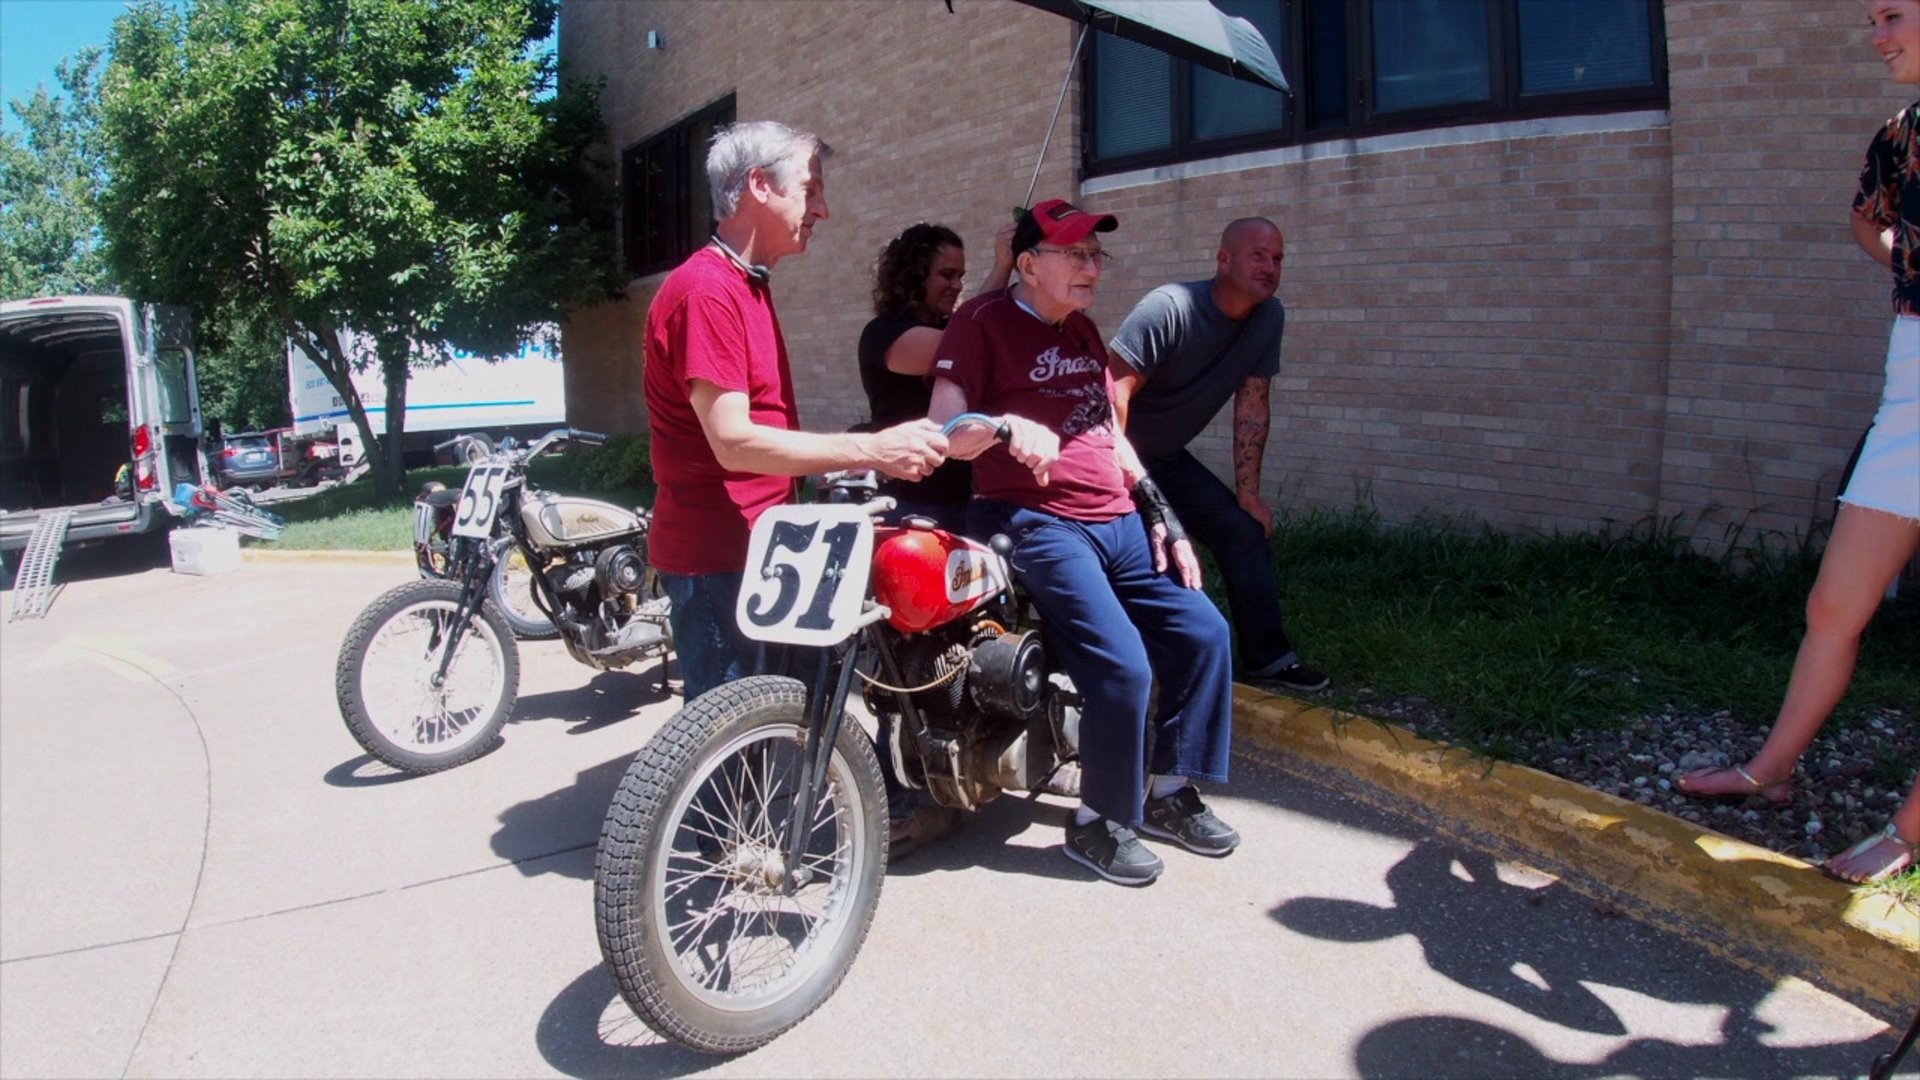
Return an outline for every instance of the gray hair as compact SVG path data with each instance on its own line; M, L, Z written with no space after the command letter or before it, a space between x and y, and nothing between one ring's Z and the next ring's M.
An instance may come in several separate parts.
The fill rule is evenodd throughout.
M832 149L817 136L776 121L745 121L724 127L715 133L706 163L715 220L732 216L747 185L750 171L756 167L767 172L778 190L787 191L815 153L824 159L832 155Z

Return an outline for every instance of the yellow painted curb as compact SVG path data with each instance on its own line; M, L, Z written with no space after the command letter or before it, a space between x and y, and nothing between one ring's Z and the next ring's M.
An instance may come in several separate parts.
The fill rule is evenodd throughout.
M240 553L244 562L304 562L385 565L389 564L412 565L415 558L411 550L397 551L339 550L333 549L283 549L253 546L243 546Z
M1236 736L1264 749L1338 770L1374 786L1410 799L1513 842L1574 886L1580 877L1644 904L1643 916L1728 958L1776 977L1797 975L1886 1017L1911 1011L1920 976L1920 914L1880 896L1855 897L1853 890L1800 860L1738 841L1675 817L1524 766L1498 763L1392 725L1236 685Z

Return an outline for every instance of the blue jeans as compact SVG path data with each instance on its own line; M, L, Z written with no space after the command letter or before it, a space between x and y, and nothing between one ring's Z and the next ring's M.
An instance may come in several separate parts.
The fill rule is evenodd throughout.
M760 667L760 647L739 633L734 610L743 580L743 572L685 575L662 572L660 576L671 605L670 620L683 686L683 700L690 702L712 689L754 673Z
M1183 587L1165 572L1155 572L1145 527L1137 512L1103 523L1080 522L995 501L976 499L969 519L974 535L1004 534L1013 542L1012 569L1042 617L1044 639L1083 697L1080 731L1083 802L1096 813L1132 827L1142 820L1147 771L1218 782L1227 781L1232 709L1230 638L1227 622L1203 592ZM1160 685L1150 757L1147 742L1149 693L1156 678Z
M1144 460L1143 464L1166 497L1192 539L1210 552L1221 571L1238 646L1241 672L1286 667L1298 658L1284 628L1271 546L1258 521L1241 508L1233 491L1190 453L1183 450L1171 456Z

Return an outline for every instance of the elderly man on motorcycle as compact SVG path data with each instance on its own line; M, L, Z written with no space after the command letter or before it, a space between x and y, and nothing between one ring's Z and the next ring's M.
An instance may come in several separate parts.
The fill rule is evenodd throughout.
M1157 879L1164 866L1136 834L1178 843L1202 855L1223 856L1236 848L1240 837L1204 804L1192 780L1227 781L1232 703L1229 626L1202 591L1199 567L1190 543L1113 419L1111 378L1102 336L1086 313L1107 258L1098 241L1118 220L1049 199L1022 216L1014 237L1016 283L963 304L952 317L935 354L930 419L942 423L969 410L1004 415L1005 447L977 429L956 432L949 453L976 459L969 531L980 537L1001 533L1012 541L1010 564L1041 615L1053 650L1084 698L1080 735L1082 801L1067 824L1065 854L1110 881L1139 886ZM1151 754L1147 744L1150 700L1154 704Z

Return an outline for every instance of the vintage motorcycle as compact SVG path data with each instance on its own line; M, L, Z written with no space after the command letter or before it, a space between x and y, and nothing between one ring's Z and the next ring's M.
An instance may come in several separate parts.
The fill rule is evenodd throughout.
M347 728L371 756L403 772L426 774L462 764L489 750L517 699L519 660L514 635L494 595L502 555L514 551L539 570L528 583L533 600L575 660L598 669L614 669L658 657L663 688L671 637L667 599L645 557L650 512L532 488L526 464L551 448L569 442L598 444L604 436L566 428L550 432L524 448L507 439L497 448L481 439L465 444L472 468L454 501L444 575L405 583L380 596L359 615L344 638L336 666L336 697Z
M524 554L514 544L502 518L492 538L497 547L494 576L489 583L489 597L516 637L522 640L549 640L558 636L558 628L536 604L530 579L534 574ZM413 502L413 544L416 566L423 579L445 579L451 571L452 527L463 489L450 489L439 481L425 483ZM482 435L463 435L435 447L436 452L456 446L476 461L493 452L493 444Z
M601 950L628 1005L657 1033L704 1052L737 1053L763 1045L807 1016L836 990L867 934L881 888L888 847L886 801L874 741L843 709L856 681L885 732L881 747L900 779L945 805L973 809L1007 791L1034 790L1077 751L1080 699L1070 680L1054 667L1010 574L1005 537L984 545L911 518L898 527L875 524L893 500L877 498L871 474L842 474L821 485L827 502L774 507L755 523L736 615L742 633L769 646L795 648L807 680L763 674L724 685L689 703L635 757L614 794L595 857L595 911ZM972 413L949 424L986 421Z

